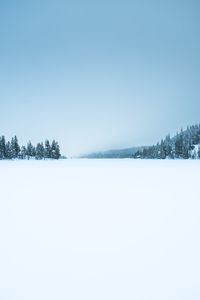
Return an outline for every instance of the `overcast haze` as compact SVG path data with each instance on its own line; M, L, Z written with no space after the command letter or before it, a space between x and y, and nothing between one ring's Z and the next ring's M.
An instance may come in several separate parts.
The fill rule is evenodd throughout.
M199 89L200 67L200 2L196 0L141 1L127 0L119 1L115 0L87 1L79 0L68 1L34 0L30 1L12 0L0 0L0 105L1 109L0 132L8 138L15 134L19 137L20 143L26 143L30 138L34 143L46 138L58 140L65 155L75 155L91 151L113 148L118 148L155 143L169 132L173 134L182 127L200 122L200 93Z

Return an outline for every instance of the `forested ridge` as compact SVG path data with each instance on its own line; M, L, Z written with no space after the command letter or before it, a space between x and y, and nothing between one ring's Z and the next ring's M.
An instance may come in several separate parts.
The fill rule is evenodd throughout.
M141 158L146 159L144 158L155 159L167 159L165 158L174 159L200 159L200 124L196 125L188 126L186 130L181 129L181 131L171 138L169 134L156 145L144 147L140 150L133 154L132 158Z
M100 158L131 158L138 159L136 158L147 159L200 159L200 124L196 124L198 125L189 126L184 130L182 129L175 135L171 137L169 133L166 137L156 144L151 146L136 146L131 148L123 149L117 149L101 152L96 152L92 153L82 156L84 158L95 158L93 159Z
M38 143L35 147L30 140L26 146L21 146L19 145L17 136L12 137L11 141L6 141L6 140L5 136L0 136L0 158L1 160L8 159L35 159L39 160L44 159L58 159L61 157L59 144L54 139L51 144L48 139L44 143L42 142Z

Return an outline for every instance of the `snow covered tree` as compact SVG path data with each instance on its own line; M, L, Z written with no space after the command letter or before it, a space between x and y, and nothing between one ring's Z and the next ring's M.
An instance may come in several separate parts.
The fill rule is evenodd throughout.
M43 143L38 143L36 147L36 151L35 156L36 159L39 160L44 158L44 148Z
M58 143L54 140L52 141L51 150L51 158L54 159L59 159L61 155L60 154L60 149Z
M31 142L29 141L27 145L26 152L27 158L30 159L30 158L35 156L35 149Z
M18 140L16 136L14 136L11 140L11 146L12 158L18 158L20 151L20 147L18 143Z
M5 159L28 159L32 158L39 159L47 158L58 159L61 157L60 150L58 143L54 139L51 145L48 139L45 142L45 148L43 144L44 143L38 143L36 149L29 140L27 147L24 146L20 147L18 140L16 136L12 137L11 141L6 142L6 140L4 136L0 136L0 160Z
M175 143L175 154L176 158L181 158L183 153L183 140L181 135L180 137L178 137Z
M195 159L200 158L200 151L198 151L198 144L200 147L200 123L199 125L189 126L183 132L182 128L179 134L178 132L174 137L171 138L168 134L166 138L156 145L148 147L144 147L143 150L137 151L137 153L132 157L138 158L136 157L147 158L155 158L159 159L164 158L171 158L169 159L180 158L187 159L191 158Z
M45 153L45 158L51 158L52 150L51 151L51 146L49 140L46 140L45 143L45 151L44 149Z
M6 157L6 143L5 138L6 137L2 136L0 138L0 159L5 159Z
M19 157L22 159L26 159L26 155L27 151L25 146L22 146L20 152Z
M6 158L8 159L12 159L12 153L11 144L9 140L6 144Z

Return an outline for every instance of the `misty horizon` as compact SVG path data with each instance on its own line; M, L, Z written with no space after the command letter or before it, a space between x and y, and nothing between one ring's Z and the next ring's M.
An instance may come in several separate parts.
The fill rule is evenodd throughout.
M0 132L9 138L16 134L23 145L30 139L35 143L46 138L50 140L55 139L59 141L62 151L65 155L74 156L94 151L155 144L168 133L172 135L182 128L199 122L200 100L199 79L200 67L200 21L199 17L200 5L199 1L168 1L162 4L159 0L147 1L104 1L99 2L83 1L37 1L23 2L24 1L0 2L0 35L1 39L0 60L0 99L1 109Z

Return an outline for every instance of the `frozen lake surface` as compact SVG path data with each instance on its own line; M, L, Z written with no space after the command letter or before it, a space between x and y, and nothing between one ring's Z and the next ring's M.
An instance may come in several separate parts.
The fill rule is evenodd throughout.
M200 300L200 161L91 160L81 160L47 161L26 161L0 162L0 300L6 300L170 300Z

